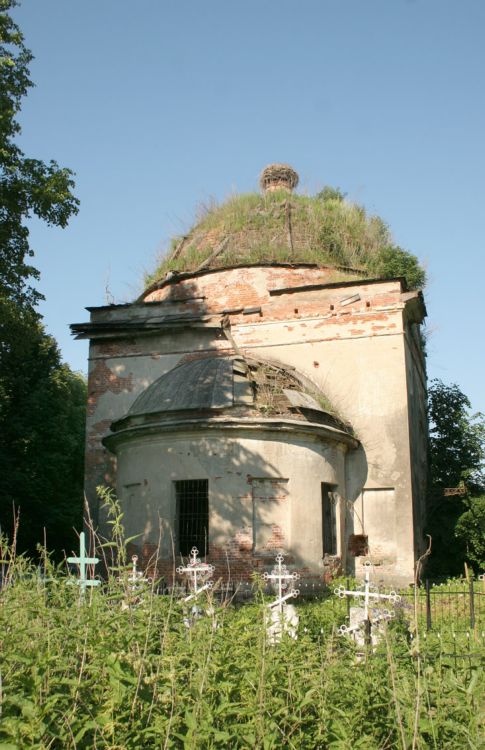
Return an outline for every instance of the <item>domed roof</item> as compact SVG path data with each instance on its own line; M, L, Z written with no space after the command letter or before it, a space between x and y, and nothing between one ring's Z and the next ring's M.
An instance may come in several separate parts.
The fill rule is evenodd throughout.
M282 416L291 419L299 419L329 425L348 432L350 428L341 421L329 402L316 388L305 382L293 371L272 363L243 358L242 356L210 356L180 364L154 381L134 402L125 417L113 423L112 428L115 432L129 424L153 419L164 420L175 412L182 413L192 412L194 416L207 418L207 412L222 412L230 416L247 416L262 419Z
M406 276L410 285L415 288L424 284L424 274L415 257L394 245L388 227L379 217L368 215L364 208L347 200L340 190L327 187L314 196L296 194L291 191L298 183L298 175L288 164L273 164L265 168L261 175L262 193L234 195L221 204L205 207L194 227L186 234L173 240L170 250L157 269L146 280L147 291L154 287L170 273L195 272L252 264L288 263L335 267L339 272L339 281L343 270L350 279L385 277Z
M194 410L217 409L233 406L233 363L232 358L212 357L184 363L176 367L160 377L145 390L135 401L128 412L128 416L162 412Z

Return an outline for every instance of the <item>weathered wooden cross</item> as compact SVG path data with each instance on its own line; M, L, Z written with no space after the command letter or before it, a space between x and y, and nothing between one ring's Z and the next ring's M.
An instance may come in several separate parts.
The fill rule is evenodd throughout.
M181 566L177 567L176 572L187 576L192 593L185 597L183 601L187 602L197 597L202 591L210 589L213 585L213 581L206 579L211 578L215 569L213 565L201 562L198 556L199 552L197 548L193 547L190 554L190 560L187 566Z
M66 562L78 565L79 569L79 577L76 581L80 588L81 595L84 595L87 587L100 585L100 581L93 578L87 578L87 570L88 566L95 566L99 561L99 559L95 557L89 557L86 555L85 538L85 533L81 532L79 536L79 541L80 551L78 557L68 557Z
M271 581L277 592L277 599L267 605L271 609L278 607L279 613L283 613L284 604L288 599L297 597L300 593L298 589L293 588L293 582L299 579L300 575L296 572L290 573L285 565L283 564L284 558L283 554L279 553L275 558L277 564L270 573L266 572L262 575L263 580ZM286 593L283 592L291 585L291 589Z

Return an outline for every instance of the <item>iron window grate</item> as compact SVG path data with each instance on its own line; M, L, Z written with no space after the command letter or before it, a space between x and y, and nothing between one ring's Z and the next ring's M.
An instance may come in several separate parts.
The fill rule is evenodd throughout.
M175 482L178 540L179 554L188 555L193 547L196 547L201 555L206 556L208 549L208 528L209 524L208 485L208 479L199 479L195 480L179 480Z

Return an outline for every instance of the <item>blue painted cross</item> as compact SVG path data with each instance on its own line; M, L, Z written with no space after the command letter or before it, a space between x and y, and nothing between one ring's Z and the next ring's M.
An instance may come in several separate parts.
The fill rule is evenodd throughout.
M86 557L85 537L85 533L81 532L79 537L80 549L79 557L68 557L66 562L78 565L79 567L79 580L76 581L80 587L80 591L83 596L88 586L98 586L101 581L94 579L88 579L86 575L88 565L96 565L99 561L99 559L95 557Z

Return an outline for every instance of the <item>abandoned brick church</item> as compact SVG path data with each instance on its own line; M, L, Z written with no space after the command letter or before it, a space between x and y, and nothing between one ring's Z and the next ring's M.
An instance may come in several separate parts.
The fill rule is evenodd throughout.
M415 559L422 553L426 467L426 376L419 329L426 312L420 290L409 290L403 277L374 277L365 261L373 252L372 222L356 214L337 192L311 198L295 194L298 176L288 165L270 165L261 175L261 194L235 196L210 210L186 236L179 238L139 299L132 303L89 308L91 321L71 326L76 336L90 339L86 472L86 492L94 525L106 534L106 521L96 493L97 485L114 485L122 505L127 536L139 535L134 544L146 564L155 557L160 572L168 579L193 546L216 567L216 575L237 582L272 565L276 551L283 549L296 569L309 579L327 580L341 570L358 575L367 560L374 565L377 579L405 583L413 580ZM329 230L342 220L365 223L367 235L343 251L337 241L329 241Z

